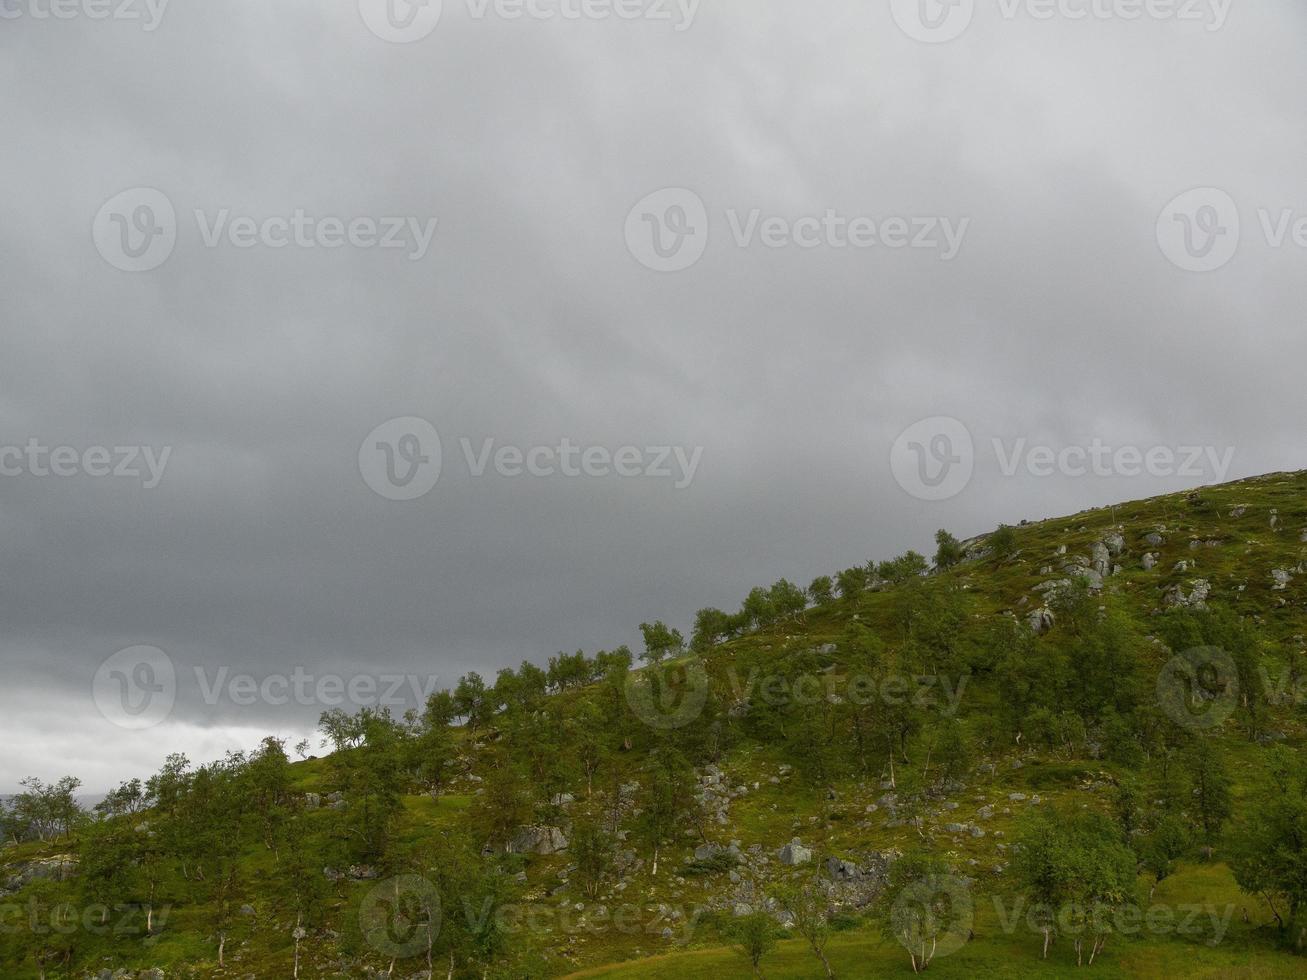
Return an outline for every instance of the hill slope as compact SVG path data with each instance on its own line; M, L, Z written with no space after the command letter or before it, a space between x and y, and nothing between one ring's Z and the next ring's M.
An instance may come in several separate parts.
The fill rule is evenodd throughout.
M703 611L689 652L657 623L647 631L658 665L633 670L626 650L553 659L548 670L525 665L486 684L474 675L433 700L422 720L369 711L324 718L334 754L293 764L274 741L253 755L206 766L177 763L103 804L96 818L59 811L57 793L18 800L5 822L0 975L46 975L293 976L413 976L751 976L749 959L729 946L753 947L768 978L826 976L806 930L840 977L913 968L909 948L938 975L1055 975L1091 957L1102 975L1300 976L1307 886L1307 798L1301 668L1307 643L1307 473L1274 475L1003 530L941 551L930 572L911 555L798 588L784 582L754 591L738 613Z

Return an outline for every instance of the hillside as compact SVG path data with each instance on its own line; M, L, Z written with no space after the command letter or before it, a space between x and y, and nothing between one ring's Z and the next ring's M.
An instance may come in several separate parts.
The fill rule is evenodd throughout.
M9 804L0 861L0 975L7 977L495 977L749 977L779 978L827 976L854 977L928 969L937 976L1057 976L1077 967L1105 976L1293 977L1307 971L1307 713L1307 473L1279 474L1032 523L957 543L945 536L932 563L911 554L798 587L783 581L754 590L738 612L701 611L690 644L660 622L645 625L647 667L622 650L559 657L437 693L420 719L367 711L323 717L332 755L295 761L273 740L256 753L206 765L179 759L85 812L46 786Z

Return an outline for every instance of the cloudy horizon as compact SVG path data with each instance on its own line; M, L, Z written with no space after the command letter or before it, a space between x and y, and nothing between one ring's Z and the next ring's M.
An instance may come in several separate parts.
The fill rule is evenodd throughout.
M26 776L78 775L91 793L155 770L170 750L207 760L271 734L308 738L338 681L425 686L571 651L638 647L638 623L658 618L688 632L699 607L736 608L750 588L928 548L938 527L966 538L998 526L1304 465L1293 393L1307 346L1296 315L1307 267L1302 40L1307 12L1287 1L1140 5L1122 1L932 5L834 0L799 9L739 2L488 2L193 3L8 0L0 24L4 124L0 392L0 665L0 794ZM140 647L162 650L178 679L175 704L148 728L115 723L96 701L97 683L158 683L150 663L110 657Z

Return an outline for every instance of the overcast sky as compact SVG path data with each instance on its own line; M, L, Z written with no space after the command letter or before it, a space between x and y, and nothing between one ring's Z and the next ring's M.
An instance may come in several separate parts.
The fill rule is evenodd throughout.
M1132 18L1129 0L1082 20L1005 0L953 7L882 0L623 2L632 19L539 17L464 0L424 8L369 0L129 4L105 20L95 0L67 0L68 19L46 17L51 0L0 0L0 340L0 792L27 775L79 774L91 791L154 770L171 749L205 760L271 732L301 738L325 705L318 693L278 706L276 676L347 680L407 675L420 686L570 650L637 644L636 624L659 616L686 630L700 606L735 607L750 587L930 547L939 526L970 536L995 525L1303 465L1306 232L1304 10L1295 0L1204 0L1167 16ZM1153 470L1137 475L1129 452L1082 476L1076 446L1155 451ZM1166 465L1165 449L1211 448L1196 466ZM539 13L580 10L577 0L537 0ZM251 699L229 685L241 674L267 690Z

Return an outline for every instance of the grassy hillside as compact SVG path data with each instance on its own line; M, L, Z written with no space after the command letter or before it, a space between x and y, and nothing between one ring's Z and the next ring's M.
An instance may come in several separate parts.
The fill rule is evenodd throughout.
M212 766L174 764L96 815L59 814L55 793L14 806L0 858L0 975L17 978L157 970L165 977L280 977L299 976L621 977L753 976L741 945L757 944L765 977L824 977L825 968L802 937L802 909L815 909L835 976L911 973L905 937L937 949L928 969L937 976L1056 976L1076 967L1075 938L1107 942L1085 969L1105 976L1300 977L1307 907L1307 825L1302 666L1307 658L1307 473L1271 476L1077 514L972 539L922 575L912 557L842 574L843 594L768 586L735 613L702 615L690 649L670 648L657 666L631 670L625 651L555 659L548 672L522 668L485 683L469 677L418 720L367 711L325 720L335 753L292 764L278 745ZM932 894L918 916L900 878L923 861ZM1039 887L1058 897L1046 960ZM1028 865L1048 846L1042 877ZM1107 850L1122 857L1116 870L1101 864Z

